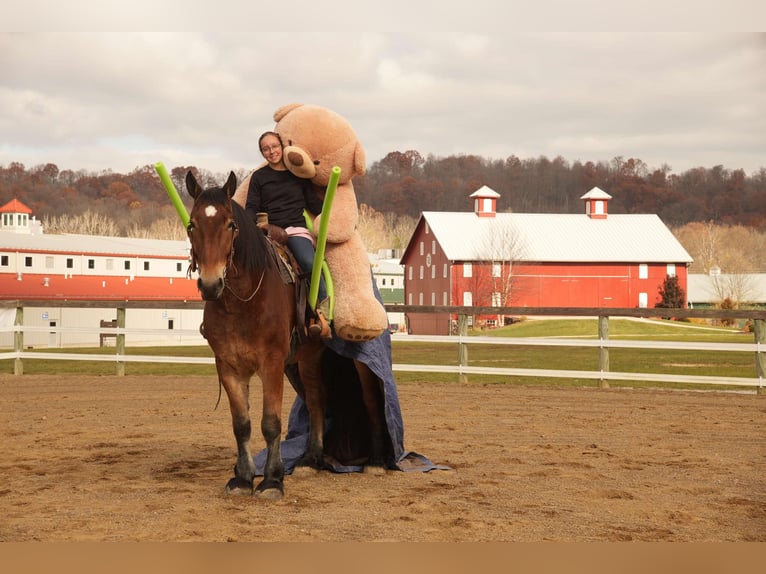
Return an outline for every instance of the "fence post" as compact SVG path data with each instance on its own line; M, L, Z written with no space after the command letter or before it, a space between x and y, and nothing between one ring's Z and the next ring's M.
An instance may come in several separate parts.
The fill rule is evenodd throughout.
M125 355L125 336L124 332L116 334L116 352L118 356ZM125 327L126 307L119 307L116 309L117 329L124 329ZM116 365L116 376L125 376L125 362L118 359Z
M468 347L466 343L460 342L458 344L458 363L459 367L468 366ZM457 333L459 337L467 337L467 332L468 316L460 313L457 320ZM464 373L460 372L458 378L459 382L463 383L468 382L467 375Z
M753 323L756 348L756 375L759 380L759 385L757 388L757 395L766 395L766 389L764 386L764 380L766 380L766 320L760 319L755 319Z
M20 354L23 350L24 345L23 324L23 307L19 306L16 310L14 325L20 329L14 332L14 351ZM20 356L19 356L14 359L14 375L23 375L23 361Z
M598 366L602 376L599 380L599 388L610 388L609 382L603 375L603 373L607 373L610 369L609 358L609 348L602 344L599 348L599 353ZM598 316L598 335L601 342L609 340L609 316Z

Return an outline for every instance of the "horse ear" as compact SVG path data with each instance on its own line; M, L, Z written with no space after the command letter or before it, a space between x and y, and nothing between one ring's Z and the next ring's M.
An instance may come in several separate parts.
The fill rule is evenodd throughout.
M185 179L187 190L190 196L196 199L199 194L201 190L191 170L188 171Z
M226 182L224 186L224 189L230 199L233 196L237 188L237 179L235 173L231 171Z

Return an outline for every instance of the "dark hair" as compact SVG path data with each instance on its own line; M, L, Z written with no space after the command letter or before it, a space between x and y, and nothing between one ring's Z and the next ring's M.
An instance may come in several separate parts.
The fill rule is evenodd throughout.
M283 145L281 138L278 133L277 133L273 131L269 131L265 132L260 136L258 140L258 144L259 148L261 147L261 143L264 138L268 136L274 136L279 140L280 144L280 145L284 146Z

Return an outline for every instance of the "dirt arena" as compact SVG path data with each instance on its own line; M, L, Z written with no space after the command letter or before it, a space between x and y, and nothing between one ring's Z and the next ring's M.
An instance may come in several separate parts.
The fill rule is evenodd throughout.
M0 499L0 541L762 541L766 541L766 396L710 392L417 383L400 384L399 391L405 426L405 447L453 469L426 473L373 470L365 473L339 474L301 470L286 478L284 500L274 502L223 495L234 461L234 443L225 395L216 411L217 385L213 378L60 377L0 375L0 437L2 444ZM254 384L253 412L260 413L259 386ZM259 434L253 438L255 451L264 444ZM292 401L292 390L286 390L286 410Z

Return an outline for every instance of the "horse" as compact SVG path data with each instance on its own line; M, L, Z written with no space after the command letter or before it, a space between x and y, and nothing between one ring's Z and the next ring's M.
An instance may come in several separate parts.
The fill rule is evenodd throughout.
M228 397L237 449L234 477L225 485L228 494L251 494L257 498L278 499L284 495L284 466L280 450L282 428L281 417L285 366L296 363L302 384L298 390L308 409L310 430L308 445L302 464L318 468L323 468L324 401L321 368L324 346L320 339L294 338L303 325L298 319L295 281L285 281L279 270L273 245L239 204L231 200L238 184L232 171L223 187L201 188L190 170L186 176L187 191L194 201L186 231L191 245L190 271L198 271L197 287L205 303L201 330L214 354L218 378ZM256 470L250 449L251 421L249 410L249 384L254 373L262 382L263 402L261 428L267 451L262 481L253 489Z

